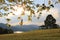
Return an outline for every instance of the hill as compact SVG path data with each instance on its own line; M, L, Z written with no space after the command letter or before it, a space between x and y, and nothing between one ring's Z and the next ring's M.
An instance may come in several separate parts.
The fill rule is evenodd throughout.
M35 30L39 29L39 26L35 25L27 25L19 26L21 25L18 25L14 26L9 27L14 31L26 31ZM5 29L9 29L9 28L6 24L0 23L0 27L1 27Z
M18 34L10 34L0 35L0 40L60 40L60 29L48 29L44 30L38 30L27 32L22 33Z
M0 23L0 27L7 29L9 28L5 25L7 24Z
M27 25L19 26L21 25L17 25L10 28L14 31L23 31L24 32L34 30L38 30L39 28L39 26L35 25Z
M39 28L39 26L35 25L27 25L19 26L21 25L12 26L9 28L6 24L0 23L0 27L6 29L12 29L14 31L23 31L24 32L34 30L38 30Z

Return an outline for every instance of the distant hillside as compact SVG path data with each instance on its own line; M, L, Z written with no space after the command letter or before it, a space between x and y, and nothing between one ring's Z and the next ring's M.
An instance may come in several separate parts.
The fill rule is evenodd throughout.
M9 27L14 31L20 31L24 32L36 30L42 29L46 29L47 28L43 26L31 25L25 25L21 26L19 25L15 25L17 26L13 26ZM7 29L8 29L10 28L6 26L6 24L0 23L0 27Z
M7 24L0 23L0 27L7 29L9 28L5 25Z
M14 31L26 31L37 30L39 29L39 26L35 25L27 25L19 26L21 25L18 25L14 26L9 27ZM8 25L7 27L6 24L0 23L0 27L5 29L9 29Z
M39 26L35 25L25 25L21 26L17 25L17 26L10 27L13 29L11 30L18 31L26 31L37 30L39 29Z

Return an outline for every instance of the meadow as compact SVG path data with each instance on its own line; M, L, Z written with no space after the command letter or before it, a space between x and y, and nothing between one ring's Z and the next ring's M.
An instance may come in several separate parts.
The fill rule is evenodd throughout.
M60 29L46 29L42 30L37 30L26 32L22 33L10 34L4 34L0 35L0 40L60 40Z

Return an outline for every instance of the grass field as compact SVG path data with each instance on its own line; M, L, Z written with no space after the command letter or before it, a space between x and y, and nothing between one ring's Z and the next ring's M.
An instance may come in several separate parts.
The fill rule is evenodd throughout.
M28 32L17 34L6 34L0 35L0 40L60 40L60 29L47 29L45 30L37 30Z

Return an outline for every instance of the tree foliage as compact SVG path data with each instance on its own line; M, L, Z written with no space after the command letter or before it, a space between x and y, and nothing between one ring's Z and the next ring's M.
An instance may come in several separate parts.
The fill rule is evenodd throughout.
M32 15L36 15L35 14L36 9L35 11L36 7L37 9L37 13L39 13L38 17L36 18L39 19L41 15L43 10L45 10L49 11L51 7L54 8L54 6L56 3L60 3L60 0L57 0L54 5L51 1L53 0L48 0L48 6L44 4L46 3L44 1L46 0L42 1L44 2L41 6L40 4L36 4L35 5L34 0L6 0L7 1L4 0L0 0L0 10L2 10L2 9L6 12L8 12L10 10L16 11L16 9L14 9L15 4L17 7L23 7L24 11L21 13L21 17L22 16L26 14L23 12L28 11L30 11L30 15L28 15L28 21L31 21L32 19ZM4 14L0 12L0 17L4 16L8 16L8 14L12 13L12 15L15 15L13 12L5 13ZM23 25L22 20L20 24ZM7 21L10 21L10 19L7 19ZM10 2L8 3L6 3L6 1ZM16 18L19 19L20 19L20 17ZM31 5L32 5L32 6L31 7ZM2 16L2 14L3 14L3 15Z
M47 28L56 28L60 27L56 24L56 20L52 15L48 15L46 18L45 22L44 20L45 26Z

